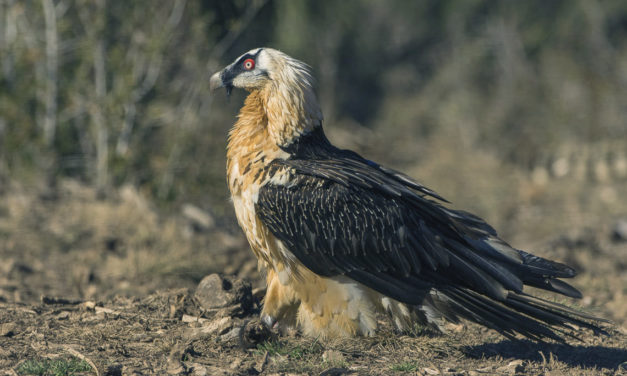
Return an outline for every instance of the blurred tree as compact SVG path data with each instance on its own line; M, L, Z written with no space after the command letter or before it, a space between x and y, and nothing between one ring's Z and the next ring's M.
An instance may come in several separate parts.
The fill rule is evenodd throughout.
M384 154L393 163L407 163L430 157L421 152L427 143L440 139L455 139L466 148L479 146L522 168L531 169L562 144L627 140L627 3L620 0L539 1L437 0L417 2L268 0L176 0L98 1L78 0L0 0L0 166L16 177L41 175L77 177L105 191L124 182L136 185L162 202L209 200L219 211L225 209L224 150L226 135L243 94L235 94L230 104L208 92L209 74L248 49L264 45L279 48L311 65L318 80L319 94L327 122L337 129L358 125L384 134L380 149L393 142L402 153Z

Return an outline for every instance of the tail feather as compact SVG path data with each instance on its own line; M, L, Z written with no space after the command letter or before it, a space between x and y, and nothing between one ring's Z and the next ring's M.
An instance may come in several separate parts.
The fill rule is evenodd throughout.
M453 311L464 318L478 323L493 329L510 339L514 339L517 332L533 340L539 341L543 338L550 338L561 342L561 337L557 335L541 322L534 321L519 313L502 305L496 301L474 292L470 290L465 290L456 288L452 288L445 291L444 293Z
M599 334L607 335L606 331L599 327L595 322L607 322L607 321L554 302L531 296L524 293L509 292L507 298L501 302L468 289L448 286L431 293L431 297L438 304L429 304L433 307L446 307L447 315L453 314L496 330L508 338L513 339L517 333L536 341L543 341L547 339L563 342L565 337L569 337L581 340L577 335L577 328L587 328Z
M530 273L534 276L542 276L560 278L572 278L577 274L574 269L564 264L539 257L521 250L518 250L523 260L523 264L516 267L522 272Z
M551 278L546 278L542 276L528 276L523 279L527 285L539 288L548 291L556 292L563 295L573 298L579 299L583 298L581 292L569 284L563 281L557 279Z
M527 294L519 294L510 292L508 295L508 299L514 299L519 300L529 305L534 305L545 310L549 310L555 313L561 314L567 318L580 320L582 319L607 323L611 323L609 320L597 317L587 313L568 307L564 305ZM603 330L593 325L590 328L600 329L603 333ZM590 325L581 321L581 326ZM579 322L569 321L572 323L579 325Z

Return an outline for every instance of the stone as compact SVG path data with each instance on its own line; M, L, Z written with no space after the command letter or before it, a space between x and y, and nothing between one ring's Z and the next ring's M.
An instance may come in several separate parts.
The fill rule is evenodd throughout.
M214 311L223 308L230 308L232 312L229 312L235 316L241 316L251 311L254 304L254 300L250 283L237 279L233 279L215 274L211 274L202 279L196 289L194 296L199 306L208 311Z
M425 367L424 369L423 367L423 372L428 375L439 375L440 373L437 369Z
M187 373L192 375L193 376L205 376L209 375L207 367L201 364L197 363L190 363L192 364L187 364ZM212 375L218 374L216 373L212 373Z
M618 220L614 226L612 232L612 240L616 242L627 242L627 218L623 218L623 219Z
M107 317L117 318L120 314L120 312L114 310L109 308L103 307L95 307L95 314L106 318Z
M0 324L0 336L7 337L11 337L16 334L17 325L13 322L5 322L7 323Z
M191 340L203 337L211 336L215 334L220 335L225 333L233 327L233 323L230 317L221 317L211 321L205 320L206 321L202 326L198 327L190 328L186 330L184 334L187 339Z
M225 342L231 341L239 338L242 330L243 329L239 327L235 327L228 332L220 336L220 341Z
M79 303L79 307L84 310L88 310L92 311L95 310L96 304L94 301L86 301L80 304Z
M497 372L501 374L506 374L515 375L524 373L525 369L524 361L519 359L510 362L505 366L504 366L497 368Z
M215 226L215 221L213 217L207 212L191 204L184 204L182 208L182 214L187 218L194 229L199 232L209 230Z
M195 316L187 315L188 314L183 314L181 320L185 323L198 323L202 324L208 321L207 319Z

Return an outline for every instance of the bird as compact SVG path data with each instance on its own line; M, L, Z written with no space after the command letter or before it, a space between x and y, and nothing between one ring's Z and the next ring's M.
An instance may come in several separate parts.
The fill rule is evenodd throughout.
M479 217L468 212L451 208L447 200L407 175L367 159L355 152L334 147L324 134L322 112L316 95L310 66L278 50L264 47L250 50L210 77L210 91L224 87L228 97L234 87L249 92L229 133L227 147L227 181L236 217L265 276L267 286L259 321L271 328L296 328L305 335L317 338L336 338L374 335L379 327L378 314L387 315L397 330L407 332L420 325L446 332L448 324L468 320L495 330L508 338L527 338L537 341L564 341L564 337L575 337L584 328L605 334L600 324L604 320L587 313L524 291L524 287L533 287L574 298L581 298L581 292L561 279L575 277L574 268L512 247L498 236L494 228Z

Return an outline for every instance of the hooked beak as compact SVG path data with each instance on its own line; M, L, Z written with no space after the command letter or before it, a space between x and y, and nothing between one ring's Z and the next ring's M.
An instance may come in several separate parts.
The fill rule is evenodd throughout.
M232 84L225 84L222 78L223 74L223 71L219 71L212 75L210 79L210 91L214 91L219 88L224 87L226 88L227 99L229 97L233 88Z

